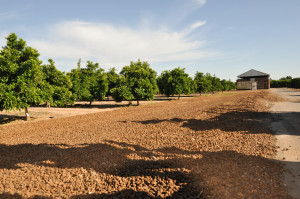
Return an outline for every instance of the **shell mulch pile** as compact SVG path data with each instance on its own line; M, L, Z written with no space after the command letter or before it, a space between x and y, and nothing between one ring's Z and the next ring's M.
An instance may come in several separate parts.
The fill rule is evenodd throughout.
M114 111L32 122L12 125L0 126L0 198L29 198L33 199L54 198L182 198L208 198L223 199L230 198L234 199L245 198L289 198L281 179L283 170L281 166L270 159L274 157L276 150L274 143L275 139L270 130L262 124L263 119L269 117L268 108L265 101L269 99L275 100L268 91L252 91L218 94L170 101L137 107L122 108Z

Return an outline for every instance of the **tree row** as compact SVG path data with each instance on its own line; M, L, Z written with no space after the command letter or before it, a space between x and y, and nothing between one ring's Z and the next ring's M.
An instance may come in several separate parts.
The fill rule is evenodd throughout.
M278 80L271 80L270 82L270 86L273 88L286 87L291 88L295 88L300 89L300 77L296 78L292 78L291 76L286 76L288 77L283 77Z
M178 99L182 94L201 93L232 90L236 88L236 84L228 80L222 80L214 75L197 72L193 78L186 73L184 68L179 67L172 70L163 71L159 77L146 61L131 62L129 66L124 66L119 74L114 67L106 72L98 64L88 60L86 64L83 68L80 58L76 68L67 73L59 71L55 66L55 62L51 59L48 60L49 64L43 64L39 57L39 52L35 49L27 45L23 39L19 38L13 33L6 37L7 43L0 51L0 110L6 110L23 109L27 112L29 106L45 103L49 106L59 106L72 105L76 101L88 101L91 103L96 100L104 100L105 97L112 96L115 101L131 101L136 100L138 105L140 100L153 100L155 95L159 93L168 96L178 95Z

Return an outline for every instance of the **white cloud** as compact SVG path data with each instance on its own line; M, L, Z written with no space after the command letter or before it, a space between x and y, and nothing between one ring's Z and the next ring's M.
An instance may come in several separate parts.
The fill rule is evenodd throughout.
M206 4L206 0L192 0L195 2L200 6L204 6L202 5Z
M195 23L190 26L192 30L196 29L206 24L206 21L199 21Z
M214 56L215 52L203 52L200 48L204 46L205 41L197 40L189 40L187 36L192 30L205 24L205 21L198 22L192 25L190 31L186 32L178 32L165 30L151 30L146 28L140 29L133 29L126 27L117 27L109 24L101 23L91 23L80 21L67 21L51 26L45 40L37 40L27 42L38 50L42 57L47 56L45 59L49 58L61 60L76 60L81 57L83 61L90 60L99 62L103 66L120 68L132 61L139 59L147 61L151 64L161 62L179 61L188 60L186 61L197 60L207 57ZM63 69L66 70L76 67L76 65L71 65Z

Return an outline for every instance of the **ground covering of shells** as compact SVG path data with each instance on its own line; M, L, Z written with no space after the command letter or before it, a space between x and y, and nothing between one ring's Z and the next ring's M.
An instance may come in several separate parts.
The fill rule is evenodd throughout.
M289 198L285 190L281 177L283 169L280 164L270 160L274 155L276 150L272 133L260 120L268 117L266 100L277 100L267 91L253 91L218 94L207 96L180 99L147 105L127 107L112 111L18 124L0 126L0 198L28 198L32 199L65 198L77 199L82 198L206 198L224 199L229 198L235 199L244 198Z

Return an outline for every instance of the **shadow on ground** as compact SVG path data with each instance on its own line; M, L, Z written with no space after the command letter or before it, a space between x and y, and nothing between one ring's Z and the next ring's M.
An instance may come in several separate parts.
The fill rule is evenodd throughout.
M254 112L248 111L244 112L238 111L230 111L232 112L227 112L211 118L205 119L185 119L181 118L163 119L158 119L138 121L131 121L147 125L152 124L158 124L164 122L177 123L181 123L181 127L185 127L195 131L202 131L206 130L219 129L223 131L229 131L227 132L238 131L243 131L246 133L258 134L259 133L270 133L267 128L262 128L260 123L265 120L271 117L270 113L262 112ZM120 122L126 122L125 120Z
M122 190L105 194L96 194L76 195L71 197L72 199L87 198L161 198L156 192L152 196L150 192L140 191L136 191L132 189L132 183L129 179L136 178L144 178L168 180L172 180L176 185L181 187L166 198L202 198L211 194L211 190L204 186L207 180L214 179L216 186L226 182L227 188L238 191L239 186L234 185L238 182L246 187L245 193L254 198L265 192L276 194L275 190L278 185L276 181L272 180L277 175L281 168L279 165L272 161L261 157L244 155L233 151L205 152L201 151L189 151L174 147L167 147L150 150L138 145L134 145L122 142L110 141L106 141L106 143L100 144L86 144L74 146L64 145L66 144L56 145L42 144L36 145L30 144L10 145L0 144L0 172L4 169L9 170L22 169L25 164L29 164L46 167L63 169L76 168L92 169L100 175L104 173L124 178L128 181L127 185L122 187ZM1 193L0 198L23 198L19 194ZM130 154L135 154L143 159L133 159L129 158ZM164 185L158 183L155 188L159 187L163 188ZM36 196L31 199L46 198L42 196ZM262 180L257 181L254 177L258 175ZM119 186L112 182L111 186ZM145 184L142 186L150 186L150 184ZM206 176L203 180L202 176Z
M157 119L137 121L131 121L133 122L140 123L146 125L157 124L165 122L176 123L180 123L182 127L188 128L195 131L203 131L208 130L219 129L223 131L231 132L238 131L242 131L245 133L256 134L263 133L274 134L270 131L269 126L271 122L279 122L285 118L292 118L300 121L300 112L291 112L273 113L263 112L241 111L230 111L211 118L205 119L185 119L181 118L163 119ZM290 131L283 132L279 132L279 134L292 135L296 134L290 132L298 132L297 129L293 128L293 125L287 123L285 126ZM120 121L124 123L129 121ZM295 120L294 124L298 122Z
M0 114L0 125L5 124L18 120L25 120L25 116L8 115L4 114Z

